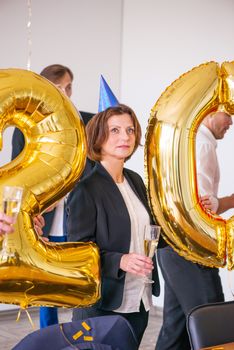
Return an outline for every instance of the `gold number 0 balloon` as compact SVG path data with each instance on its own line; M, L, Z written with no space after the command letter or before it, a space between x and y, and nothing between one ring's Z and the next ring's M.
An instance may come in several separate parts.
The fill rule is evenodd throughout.
M156 218L163 229L165 240L182 256L189 260L209 266L221 267L226 265L226 242L228 247L229 269L233 268L233 231L234 225L231 219L227 221L217 216L209 215L199 206L196 173L195 148L195 140L197 129L203 118L210 112L216 109L221 103L229 113L234 114L234 62L223 63L221 67L214 61L201 65L184 74L165 90L153 108L150 116L146 138L145 155L145 168L149 198L152 210ZM231 194L234 189L230 189Z
M50 305L71 307L78 306L87 306L96 302L99 297L100 280L99 275L99 251L94 243L66 243L60 244L46 243L39 238L33 228L32 217L39 213L56 201L60 199L71 189L83 170L86 157L86 144L84 127L73 105L54 85L35 73L22 70L0 70L0 142L2 138L2 131L9 125L15 125L23 131L25 138L25 148L15 160L0 168L0 196L2 196L2 188L5 184L25 187L21 209L17 219L15 232L7 237L6 248L1 242L0 263L0 302L16 304L26 307L30 305Z

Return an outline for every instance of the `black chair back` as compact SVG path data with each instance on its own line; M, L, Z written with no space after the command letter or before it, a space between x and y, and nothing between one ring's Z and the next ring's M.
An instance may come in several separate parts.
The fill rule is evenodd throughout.
M192 350L198 350L202 348L216 345L223 344L230 342L234 342L234 301L230 302L224 302L201 305L191 310L187 317L187 329L189 336Z

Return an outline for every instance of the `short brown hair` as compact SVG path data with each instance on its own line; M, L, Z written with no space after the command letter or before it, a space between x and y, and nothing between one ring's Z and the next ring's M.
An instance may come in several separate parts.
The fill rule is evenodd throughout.
M73 79L73 74L71 70L67 67L59 64L54 64L44 68L41 72L40 75L46 78L50 81L54 83L57 83L67 72L70 76L72 81Z
M109 133L107 122L109 118L115 115L129 114L133 122L136 137L134 149L132 153L133 154L139 145L141 138L141 128L136 116L133 110L129 107L125 105L121 104L114 107L110 107L103 111L97 114L90 120L86 126L86 130L88 150L88 157L92 160L97 161L101 161L101 150L103 143L107 140ZM126 160L132 156L130 155Z

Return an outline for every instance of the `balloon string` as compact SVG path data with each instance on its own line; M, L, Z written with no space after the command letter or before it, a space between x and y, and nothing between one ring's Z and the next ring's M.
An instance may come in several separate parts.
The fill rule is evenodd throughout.
M31 23L32 11L31 0L28 0L27 4L28 6L28 20L27 24L28 44L28 51L27 66L27 70L29 70L31 69L31 65L32 47L31 29Z
M30 323L33 329L35 329L35 326L29 313L27 309L20 308L18 312L17 318L16 321L17 323L20 319L20 318L22 310L26 310L25 311L28 317Z

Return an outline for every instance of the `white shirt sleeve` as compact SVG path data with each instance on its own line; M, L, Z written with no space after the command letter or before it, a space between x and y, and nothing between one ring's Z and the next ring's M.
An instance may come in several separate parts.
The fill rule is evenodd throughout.
M215 197L217 197L215 177L217 170L218 165L216 152L215 148L211 145L207 144L201 144L197 146L196 159L197 173L198 189L200 196L209 195Z

